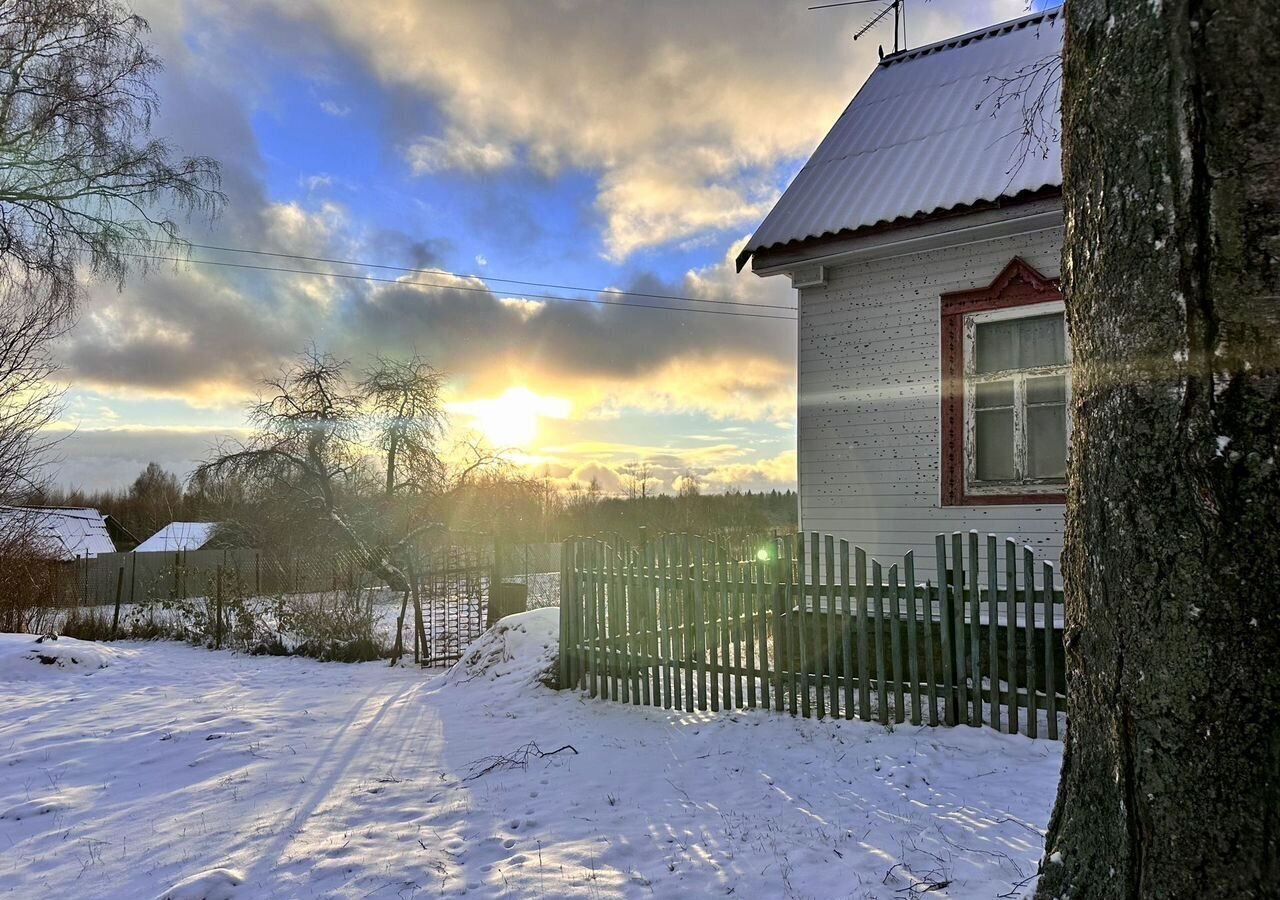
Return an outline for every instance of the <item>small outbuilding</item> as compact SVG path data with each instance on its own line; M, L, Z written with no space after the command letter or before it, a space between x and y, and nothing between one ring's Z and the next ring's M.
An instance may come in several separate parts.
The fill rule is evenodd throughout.
M1060 8L885 56L745 247L737 263L763 276L787 275L798 294L798 467L801 528L846 538L874 555L893 557L914 547L920 571L931 571L934 534L971 529L1015 537L1056 561L1062 542L1068 447L1071 350L1058 283L1063 234L1057 76L1063 29Z
M168 552L196 550L205 546L212 537L219 523L203 522L171 522L137 546L134 552Z
M132 536L112 518L92 508L64 507L0 506L0 533L7 544L10 540L45 558L62 561L90 558L117 551L117 539L126 545L132 542Z

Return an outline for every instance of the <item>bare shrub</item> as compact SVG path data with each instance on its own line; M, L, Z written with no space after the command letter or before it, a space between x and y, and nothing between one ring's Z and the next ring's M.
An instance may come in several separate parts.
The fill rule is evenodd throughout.
M23 515L20 510L10 510L4 521L4 532L0 537L0 631L38 633L47 632L56 622L58 577L57 564L40 551L32 517Z
M56 631L61 635L86 641L104 641L112 638L112 613L106 607L94 607L74 607L68 610Z
M255 595L250 586L232 569L200 573L184 582L184 596L171 596L132 610L120 630L120 637L167 637L209 647L227 648L250 652L270 652L281 643L278 627L283 598Z
M351 589L325 593L292 595L282 599L280 629L298 641L291 652L327 661L354 662L376 660L386 655L387 647L376 631L373 601L374 592Z

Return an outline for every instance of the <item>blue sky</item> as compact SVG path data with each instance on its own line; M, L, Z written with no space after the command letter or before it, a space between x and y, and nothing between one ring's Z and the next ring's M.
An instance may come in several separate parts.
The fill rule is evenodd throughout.
M184 474L218 438L238 428L256 382L312 341L362 366L373 353L423 353L448 373L453 434L519 445L517 460L566 484L596 477L611 490L623 464L647 458L663 490L684 472L695 472L710 489L788 487L794 483L795 325L785 322L510 298L487 292L518 289L499 278L646 291L767 306L794 302L784 280L735 274L730 260L868 74L887 28L854 45L849 36L867 17L859 8L810 12L792 0L620 3L582 1L352 4L332 0L140 1L163 59L157 130L183 152L213 155L222 162L228 209L216 223L191 222L186 233L196 243L432 270L427 276L195 249L192 258L428 280L429 286L250 271L195 263L160 268L118 290L97 283L61 354L69 388L58 482L89 487L121 486L152 458ZM913 45L1019 15L1022 1L936 2L910 7ZM590 299L590 290L549 292Z

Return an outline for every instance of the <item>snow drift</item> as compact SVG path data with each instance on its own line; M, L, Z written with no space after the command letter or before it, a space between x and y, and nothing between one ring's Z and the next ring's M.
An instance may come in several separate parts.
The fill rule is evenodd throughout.
M465 650L461 658L448 672L448 681L453 684L482 680L495 681L499 679L517 687L533 684L555 685L558 645L559 608L547 607L513 615L501 619Z
M64 637L44 638L29 634L0 634L0 681L31 681L73 673L88 675L114 664L133 659L138 651L121 649L99 643Z

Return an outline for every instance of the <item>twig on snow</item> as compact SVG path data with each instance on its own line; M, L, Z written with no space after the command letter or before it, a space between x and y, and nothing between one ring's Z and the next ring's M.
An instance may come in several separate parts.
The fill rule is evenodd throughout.
M470 764L468 774L461 780L464 782L474 780L491 772L512 769L527 770L531 760L548 758L566 751L578 755L579 751L571 745L567 744L553 751L543 751L536 742L531 741L509 754L484 757Z

